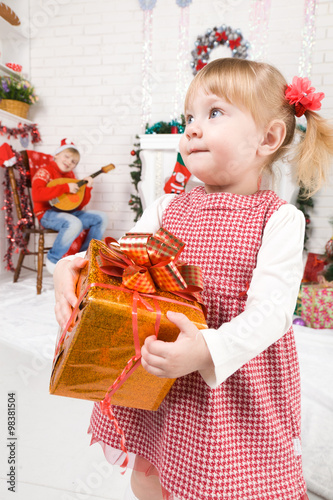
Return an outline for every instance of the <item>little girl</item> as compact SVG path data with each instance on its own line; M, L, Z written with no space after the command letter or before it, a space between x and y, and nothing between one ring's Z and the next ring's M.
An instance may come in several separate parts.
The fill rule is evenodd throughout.
M304 219L302 213L269 190L260 190L260 178L288 148L294 137L296 116L306 115L308 132L296 148L295 173L299 183L310 193L314 193L326 177L333 148L332 130L317 114L323 94L315 93L307 79L294 78L292 85L287 85L279 71L267 64L232 58L214 60L198 73L190 85L185 102L186 128L180 143L180 151L186 167L205 184L181 195L165 195L148 208L132 231L155 233L161 225L187 244L181 258L202 268L204 282L202 296L208 311L208 329L199 331L183 314L169 312L167 317L181 329L175 343L164 343L153 336L148 338L142 348L142 366L155 376L178 378L157 412L115 407L113 411L125 435L127 448L132 458L132 489L125 498L145 500L175 499L188 500L298 500L307 498L301 463L300 420L300 383L298 362L292 327L292 317L302 273L302 255L304 236ZM74 290L78 272L85 259L61 260L55 271L56 313L59 324L64 325L76 300ZM103 415L96 403L91 418L90 429L92 441L101 443L107 459L112 463L121 463L123 457L114 424Z

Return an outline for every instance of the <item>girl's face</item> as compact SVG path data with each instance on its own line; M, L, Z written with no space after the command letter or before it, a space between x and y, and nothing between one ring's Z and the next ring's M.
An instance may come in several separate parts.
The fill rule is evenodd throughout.
M236 106L213 94L207 94L203 89L198 89L191 99L185 112L186 126L185 131L180 141L180 151L185 164L191 173L205 183L206 193L219 192L227 192L246 195L255 193L258 188L258 181L263 161L258 154L258 146L263 140L263 134L257 127L250 113Z

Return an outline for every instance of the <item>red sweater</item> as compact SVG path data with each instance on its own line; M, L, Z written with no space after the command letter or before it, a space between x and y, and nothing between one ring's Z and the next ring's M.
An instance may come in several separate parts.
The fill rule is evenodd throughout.
M39 169L38 170L32 180L32 196L34 207L34 212L39 220L43 217L44 213L51 208L49 201L65 193L70 193L69 184L67 183L51 187L47 187L47 184L54 179L61 178L76 179L73 171L67 172L62 172L54 161L51 161L47 166ZM86 187L83 199L77 210L81 210L86 205L87 205L91 198L91 189L93 188Z

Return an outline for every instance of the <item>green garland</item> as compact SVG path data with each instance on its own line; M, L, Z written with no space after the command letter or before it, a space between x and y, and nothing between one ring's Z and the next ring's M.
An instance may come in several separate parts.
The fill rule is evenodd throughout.
M307 250L306 243L308 241L309 237L308 232L309 234L309 227L311 223L310 213L308 212L314 208L314 203L312 198L311 197L307 197L306 192L303 187L300 187L296 203L297 208L304 214L305 220L305 226L304 245L304 249Z
M140 143L135 143L133 148L137 148L131 151L131 155L135 158L133 162L128 166L133 169L130 173L132 179L132 183L135 187L136 193L138 193L138 184L141 179L142 163L140 157ZM134 217L134 222L137 222L141 216L143 211L140 197L138 194L131 194L129 202L130 207L136 214L135 219ZM138 135L136 135L136 139L140 139Z
M314 208L314 203L312 198L308 196L306 191L302 185L299 190L298 196L296 201L296 205L299 210L304 214L305 220L305 225L304 246L304 250L307 250L306 243L309 238L309 227L311 223L311 220L309 212ZM297 122L296 129L300 131L303 136L306 132L306 127L300 123Z
M184 115L181 115L181 121L175 120L170 121L172 122L166 122L162 121L158 122L152 126L150 128L148 124L146 124L146 127L145 134L166 134L175 133L174 130L177 129L177 133L183 134L185 127L185 119Z
M136 193L131 195L129 202L129 206L135 213L134 222L137 222L140 218L143 212L141 200L138 191L138 184L141 180L142 164L140 156L141 151L139 142L134 143L134 148L131 152L131 156L135 157L133 161L129 166L132 170L130 173ZM150 127L147 122L146 127L145 134L167 134L176 133L183 134L185 127L185 119L184 115L181 115L181 120L173 120L169 122L161 121ZM139 135L135 135L136 139L139 139Z

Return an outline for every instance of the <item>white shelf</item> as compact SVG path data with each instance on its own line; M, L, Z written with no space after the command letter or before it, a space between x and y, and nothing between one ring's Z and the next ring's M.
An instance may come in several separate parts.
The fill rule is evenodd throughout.
M17 124L20 123L24 124L31 125L36 122L33 122L8 112L1 109L0 110L0 120L2 123L2 125L10 126L8 127L13 128L17 127ZM3 121L6 120L5 122Z
M181 134L144 134L139 136L141 149L156 150L173 150L178 151L178 145L180 140Z
M22 24L16 26L9 23L1 17L0 18L0 26L1 38L9 37L14 38L16 37L29 40L28 39L28 38L23 32Z

